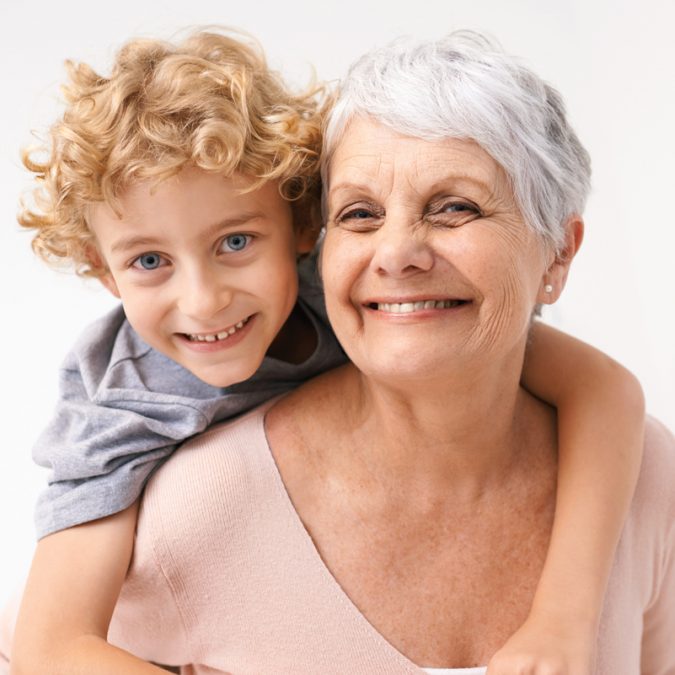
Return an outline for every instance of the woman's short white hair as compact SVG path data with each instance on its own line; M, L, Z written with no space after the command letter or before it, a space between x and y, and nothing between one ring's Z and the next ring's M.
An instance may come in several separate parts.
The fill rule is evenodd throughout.
M332 154L351 120L359 116L368 116L405 135L432 140L448 137L473 139L503 167L510 179L519 208L525 221L559 252L564 242L564 225L569 216L582 214L590 186L590 158L568 122L562 97L555 89L485 36L471 31L456 31L439 40L418 42L402 39L366 54L353 64L341 85L334 105L328 117L324 134L323 173L325 179Z

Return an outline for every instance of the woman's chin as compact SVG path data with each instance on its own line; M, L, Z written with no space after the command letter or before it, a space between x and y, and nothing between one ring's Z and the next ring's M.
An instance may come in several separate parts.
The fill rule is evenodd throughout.
M451 379L458 376L458 367L452 364L458 360L447 354L440 358L438 353L434 354L426 354L406 352L398 353L387 350L375 357L363 362L355 364L362 373L374 381L394 387L401 386L409 386L415 383L419 383L427 388L435 381L448 384Z

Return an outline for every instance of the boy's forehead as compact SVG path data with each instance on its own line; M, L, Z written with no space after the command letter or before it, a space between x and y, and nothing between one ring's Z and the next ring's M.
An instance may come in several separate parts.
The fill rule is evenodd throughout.
M88 221L94 233L105 227L121 227L142 229L150 227L160 228L171 224L188 228L215 229L244 223L261 217L283 222L290 213L290 203L280 194L278 181L267 181L256 187L256 180L242 174L228 175L191 168L162 180L143 178L130 182L119 194L113 202L100 202L90 205L88 211Z
M272 180L265 181L238 171L234 172L210 171L190 165L186 165L177 171L167 169L167 173L149 176L134 176L125 181L116 191L117 200L129 201L154 197L159 192L168 190L209 191L225 187L228 191L245 193L260 188L269 183L274 185L278 188L278 181Z

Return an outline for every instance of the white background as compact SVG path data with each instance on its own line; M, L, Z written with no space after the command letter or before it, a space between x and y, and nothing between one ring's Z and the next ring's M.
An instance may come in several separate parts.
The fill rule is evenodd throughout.
M20 232L15 220L18 197L30 182L19 161L19 148L32 142L31 130L43 131L59 111L58 92L65 58L84 60L105 71L117 46L131 36L148 35L167 38L182 27L224 23L250 31L265 45L271 63L300 85L307 81L312 64L321 78L337 79L360 53L404 33L433 38L455 28L471 28L489 32L562 91L578 133L590 152L594 163L593 191L586 213L586 237L562 299L545 316L551 323L598 346L633 370L643 383L649 411L675 429L675 343L673 263L675 244L675 82L675 4L670 0L488 0L387 1L343 0L336 2L191 0L89 2L74 0L20 2L5 0L0 7L0 66L2 99L0 133L0 257L2 392L1 416L4 441L0 446L0 524L2 531L0 602L16 586L28 566L33 545L32 505L46 475L31 463L30 446L49 417L56 395L57 365L82 327L113 304L95 284L47 269L30 251L28 234Z

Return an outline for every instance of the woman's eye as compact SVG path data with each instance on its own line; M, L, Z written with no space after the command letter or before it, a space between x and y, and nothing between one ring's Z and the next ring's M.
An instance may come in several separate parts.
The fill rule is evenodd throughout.
M336 215L334 219L334 223L346 229L357 231L369 231L374 228L376 228L379 221L384 216L384 211L377 206L365 204L364 206L356 205L345 208Z
M252 238L250 235L236 233L228 236L224 238L221 246L225 251L234 252L240 251L246 248L249 244Z
M165 262L161 255L157 253L146 253L139 256L133 261L132 266L149 271L154 270L162 266Z
M340 217L341 220L355 219L356 220L363 220L372 217L372 213L366 209L360 208L349 211Z
M427 217L430 222L436 224L441 227L459 227L482 215L478 207L468 202L451 201L430 207Z
M464 203L451 203L445 205L442 209L443 212L452 213L476 213L478 212L477 208L471 205Z

